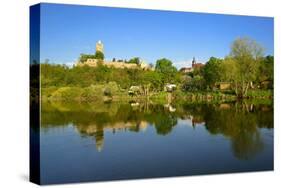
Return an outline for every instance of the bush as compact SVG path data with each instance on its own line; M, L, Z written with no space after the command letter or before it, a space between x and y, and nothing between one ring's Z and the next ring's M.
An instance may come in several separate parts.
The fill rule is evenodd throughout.
M91 86L89 87L84 88L82 93L81 96L81 100L84 101L88 101L90 102L98 100L100 97L101 99L101 90L96 90L98 89L92 86Z
M58 88L54 86L53 86L46 88L42 88L41 91L41 96L44 98L48 98L52 96L52 95Z
M51 99L54 100L69 101L80 100L82 92L83 92L83 89L76 87L62 87L60 88L54 92L53 93L51 96Z

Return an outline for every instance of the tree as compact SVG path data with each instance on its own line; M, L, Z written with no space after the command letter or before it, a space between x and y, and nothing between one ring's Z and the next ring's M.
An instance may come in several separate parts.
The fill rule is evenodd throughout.
M95 58L100 60L104 60L104 56L103 52L99 51L96 51L95 56Z
M165 58L163 58L156 61L155 71L160 73L162 74L162 78L163 84L166 83L170 83L175 81L175 79L177 71L176 67L173 66L171 61Z
M183 83L182 88L183 90L188 91L192 91L203 90L205 85L205 81L203 77L199 75L194 76L193 78L189 76L187 76Z
M273 71L274 65L274 57L272 56L267 56L265 57L260 61L259 72L257 80L260 82L265 81L270 81L272 82L273 81L274 69Z
M87 59L94 59L95 57L95 55L89 54L80 54L79 61L82 62L82 63L87 61Z
M143 71L140 77L139 81L143 87L144 87L146 91L145 93L148 95L149 95L150 91L158 91L162 89L163 87L160 73L159 73L155 71Z
M222 59L217 58L213 57L212 56L203 68L203 75L207 85L208 86L212 89L216 82L220 81L221 77L221 69Z
M131 59L126 63L132 64L136 64L139 65L140 63L140 58L139 57L135 57Z
M259 61L260 61L263 54L263 49L257 42L252 39L246 38L237 38L233 43L231 47L231 51L230 56L236 62L238 73L237 77L235 79L235 87L236 95L240 98L242 98L247 95L247 92L251 82L255 81L257 71L258 69Z
M226 57L221 64L221 69L220 67L221 72L220 74L221 80L228 82L235 82L238 78L238 67L236 63L233 58L229 57Z

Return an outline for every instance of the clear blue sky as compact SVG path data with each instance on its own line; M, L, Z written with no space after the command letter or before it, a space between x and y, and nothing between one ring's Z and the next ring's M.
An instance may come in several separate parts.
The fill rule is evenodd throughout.
M211 56L220 57L225 57L229 52L232 41L239 37L249 37L254 39L265 47L265 55L269 54L273 55L273 18L245 16L235 16L212 14L207 14L167 11L147 10L85 6L50 4L42 4L41 11L41 42L40 55L41 62L48 58L51 63L71 63L77 60L80 53L95 53L95 44L99 39L104 43L105 53L105 57L109 60L114 57L118 59L129 59L133 57L140 57L149 63L154 63L157 59L165 57L172 60L177 67L188 66L193 56L195 56L198 62L205 63Z

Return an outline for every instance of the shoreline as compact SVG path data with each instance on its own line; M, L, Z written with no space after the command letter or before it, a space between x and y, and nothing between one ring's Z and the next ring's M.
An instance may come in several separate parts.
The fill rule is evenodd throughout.
M178 90L171 93L167 92L156 92L152 93L148 96L139 95L133 96L128 95L127 92L121 91L123 92L117 91L109 95L104 95L102 91L97 91L89 92L88 88L66 87L55 88L50 89L53 91L46 92L49 88L42 88L42 92L40 98L40 102L77 102L86 103L105 102L103 103L112 102L134 102L151 101L157 103L171 103L178 102L205 103L212 102L219 103L227 101L228 102L250 100L270 100L274 100L273 94L273 90L254 90L250 92L248 96L247 96L242 99L240 99L235 95L229 91L225 92L219 91L203 91L189 92L185 92Z

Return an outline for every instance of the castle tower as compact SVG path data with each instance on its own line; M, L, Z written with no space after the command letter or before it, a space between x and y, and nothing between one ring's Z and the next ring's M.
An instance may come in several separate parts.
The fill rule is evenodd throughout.
M99 40L96 44L96 51L99 51L103 53L103 43Z
M99 130L95 133L94 134L96 144L96 148L98 152L102 151L104 144L104 134L103 130Z

